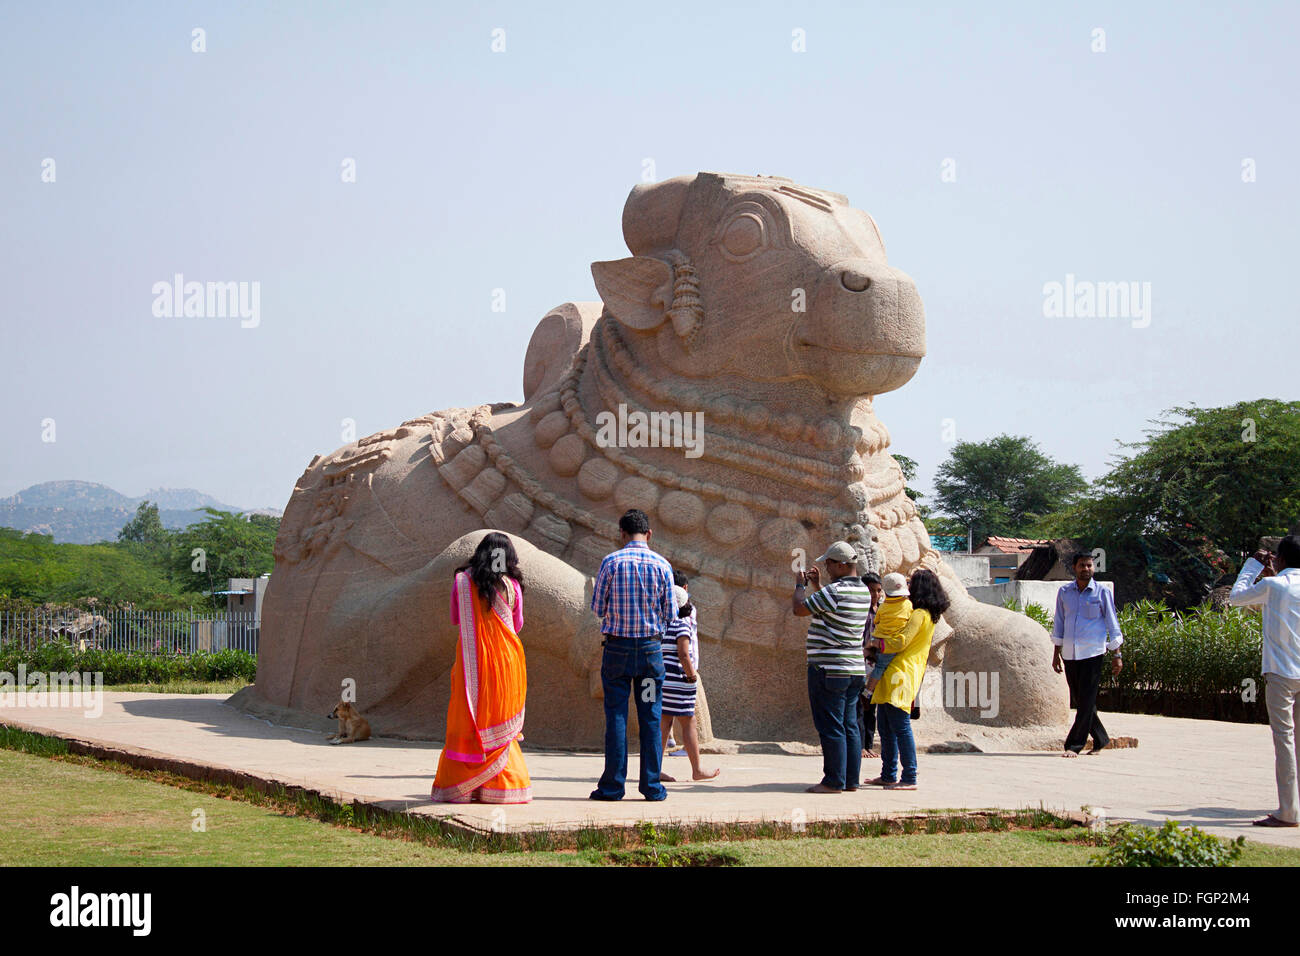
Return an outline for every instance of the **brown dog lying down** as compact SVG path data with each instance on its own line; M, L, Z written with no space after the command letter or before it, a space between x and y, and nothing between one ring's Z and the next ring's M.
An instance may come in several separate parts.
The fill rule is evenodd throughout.
M337 718L339 730L337 734L329 735L326 739L333 744L349 743L369 739L371 734L370 726L354 705L346 701L341 701L328 717Z

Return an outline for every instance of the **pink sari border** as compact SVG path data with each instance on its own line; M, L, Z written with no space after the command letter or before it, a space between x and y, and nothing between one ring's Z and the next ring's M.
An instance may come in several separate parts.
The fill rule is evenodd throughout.
M502 749L501 754L476 775L456 786L447 788L432 788L431 795L434 802L464 802L478 789L485 783L499 774L506 767L511 750L507 747Z
M520 713L499 724L479 731L480 742L486 752L508 743L516 738L522 730L525 714L525 709L521 709Z
M517 803L524 803L531 802L532 796L532 786L522 788L508 789L493 789L485 787L479 789L477 795L480 802L494 804Z
M444 755L449 758L460 762L472 764L480 763L484 760L486 755L482 753L476 754L467 754L456 751L444 750Z
M477 728L477 702L479 687L477 668L477 648L474 611L470 588L472 584L468 574L462 571L457 577L459 612L459 625L462 653L462 665L465 677L465 688L468 708L472 722Z

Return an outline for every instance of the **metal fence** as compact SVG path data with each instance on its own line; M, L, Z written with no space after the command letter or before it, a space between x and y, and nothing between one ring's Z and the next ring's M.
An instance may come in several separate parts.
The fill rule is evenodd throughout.
M54 611L38 610L0 612L0 641L18 643L26 649L50 640L66 641L75 648L94 648L152 653L189 653L235 649L257 654L260 624L253 612L178 611L174 612L121 610L87 612L76 610Z

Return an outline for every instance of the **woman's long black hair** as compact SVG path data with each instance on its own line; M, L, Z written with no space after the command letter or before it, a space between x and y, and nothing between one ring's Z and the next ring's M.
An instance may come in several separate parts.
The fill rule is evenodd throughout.
M503 576L513 577L523 590L523 575L519 569L517 554L508 536L498 532L491 532L482 539L468 563L457 568L457 572L467 571L484 602L490 605L498 591L498 586ZM499 570L504 562L504 571Z
M914 610L920 609L928 612L933 622L937 623L942 614L948 609L951 603L942 586L938 577L934 572L924 569L919 569L912 573L909 583L909 594L911 603Z

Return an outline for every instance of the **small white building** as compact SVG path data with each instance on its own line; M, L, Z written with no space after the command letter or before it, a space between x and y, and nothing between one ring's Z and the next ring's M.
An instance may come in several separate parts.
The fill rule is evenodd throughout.
M231 616L251 614L254 621L260 623L261 611L270 575L264 574L257 578L229 578L227 590L214 592L217 596L225 596L227 600L227 611Z
M967 587L969 595L982 603L1003 606L1008 599L1014 600L1017 607L1023 608L1029 604L1035 604L1042 608L1050 615L1054 615L1055 611L1057 593L1063 585L1070 582L1058 580L1013 580L1013 581L982 587ZM1114 598L1114 582L1093 578L1098 585L1110 591Z
M215 596L225 596L226 602L226 618L193 622L192 641L197 650L215 651L234 648L256 653L258 648L261 612L270 575L265 574L257 578L229 578L226 590L213 592Z

